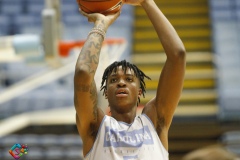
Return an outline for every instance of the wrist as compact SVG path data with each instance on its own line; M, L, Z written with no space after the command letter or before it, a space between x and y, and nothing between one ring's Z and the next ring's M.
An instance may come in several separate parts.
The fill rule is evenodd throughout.
M89 36L94 33L98 34L98 35L102 36L103 40L105 39L106 34L105 30L102 30L104 29L97 27L96 27L92 28L93 29L89 32L88 36Z
M144 0L139 4L143 7L145 7L151 4L152 3L154 3L154 0Z
M101 23L95 23L94 28L98 28L102 29L106 34L108 27L108 26L105 25Z

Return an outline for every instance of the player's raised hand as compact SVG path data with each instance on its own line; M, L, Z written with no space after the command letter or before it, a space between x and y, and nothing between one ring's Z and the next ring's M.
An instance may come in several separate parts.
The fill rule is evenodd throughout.
M143 1L148 1L146 0L123 0L123 3L136 6L140 6Z
M96 26L101 27L106 31L109 26L119 17L120 13L120 11L114 14L104 15L100 13L93 13L89 14L81 10L79 10L81 14L88 18L88 21L94 23L95 25ZM99 26L100 25L102 26Z

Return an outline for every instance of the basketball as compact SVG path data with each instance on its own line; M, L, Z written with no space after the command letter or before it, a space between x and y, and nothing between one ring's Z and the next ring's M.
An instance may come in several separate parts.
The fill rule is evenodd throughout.
M89 14L90 13L100 13L105 15L112 14L118 12L121 8L123 4L122 0L77 0L78 5L81 10Z

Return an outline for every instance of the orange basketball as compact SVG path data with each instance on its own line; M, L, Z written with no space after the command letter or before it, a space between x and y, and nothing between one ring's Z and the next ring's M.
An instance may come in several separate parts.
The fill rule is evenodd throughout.
M118 12L121 8L123 4L122 0L77 0L77 2L81 10L87 13L101 13L105 15L112 14Z

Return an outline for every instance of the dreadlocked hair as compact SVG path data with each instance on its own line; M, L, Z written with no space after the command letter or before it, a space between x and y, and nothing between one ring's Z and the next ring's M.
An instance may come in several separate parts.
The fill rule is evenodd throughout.
M109 76L113 71L116 72L118 67L121 66L125 74L127 69L128 68L134 71L135 75L140 81L140 87L142 90L143 97L145 97L146 89L145 90L146 86L144 81L144 77L145 77L150 80L151 80L151 78L144 74L144 72L139 69L136 65L130 63L125 60L121 60L123 61L116 61L109 65L105 70L102 77L101 88L100 86L101 92L103 89L103 95L105 95L105 92L107 88L107 80ZM140 103L140 99L138 96L138 103Z

